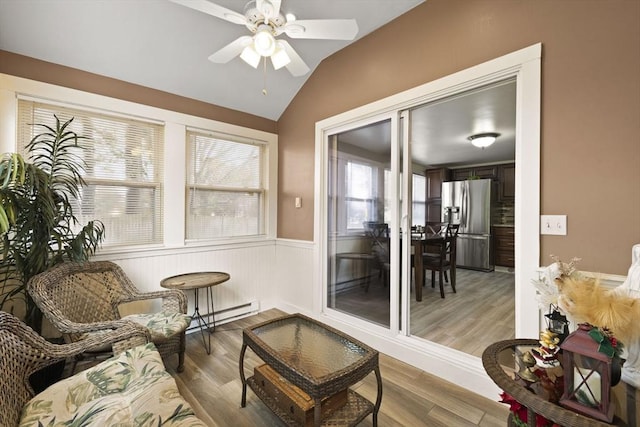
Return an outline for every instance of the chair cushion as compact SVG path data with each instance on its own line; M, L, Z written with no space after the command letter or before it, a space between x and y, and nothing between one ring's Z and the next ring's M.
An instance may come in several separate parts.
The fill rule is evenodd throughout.
M123 317L122 319L131 320L148 328L151 334L152 341L156 343L161 343L172 337L185 331L191 321L191 317L183 313L163 311L152 313L134 314Z
M122 426L205 426L195 416L192 409L180 394L175 381L165 369L160 356L153 343L149 343L129 350L78 374L54 384L36 396L23 408L20 425L29 427L70 425L99 426L115 425Z

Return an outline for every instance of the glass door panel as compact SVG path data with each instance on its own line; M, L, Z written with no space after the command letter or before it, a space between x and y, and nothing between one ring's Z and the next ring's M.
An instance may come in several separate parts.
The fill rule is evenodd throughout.
M392 277L392 272L399 271L392 253L398 249L392 247L394 198L396 193L392 189L391 171L392 161L392 121L387 119L330 136L328 142L328 171L327 186L328 192L327 215L327 307L388 328L390 324L390 311L391 283L398 283Z

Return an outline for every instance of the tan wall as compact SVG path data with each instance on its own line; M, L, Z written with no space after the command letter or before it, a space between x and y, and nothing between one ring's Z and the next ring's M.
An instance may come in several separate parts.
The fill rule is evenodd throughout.
M248 114L165 92L75 69L0 50L0 73L7 74L62 86L169 110L272 133L276 133L276 123L268 119Z
M314 128L317 121L539 42L543 44L542 80L541 179L541 213L568 215L568 236L541 236L541 265L550 264L549 253L567 260L575 255L584 258L579 265L584 270L625 275L631 263L631 245L640 242L640 3L635 0L428 0L410 12L324 61L303 87L278 122L279 140L279 204L278 237L307 240L313 240ZM303 209L294 209L295 196L303 197Z

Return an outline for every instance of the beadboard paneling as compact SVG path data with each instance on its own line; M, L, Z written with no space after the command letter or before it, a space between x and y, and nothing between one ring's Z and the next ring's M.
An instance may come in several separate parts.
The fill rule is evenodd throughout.
M178 250L166 251L139 257L101 255L98 259L108 259L119 264L141 291L161 290L160 281L166 277L190 272L211 271L222 271L230 274L230 280L213 288L213 296L216 312L255 302L274 297L275 257L275 242L255 244L222 246L208 249L198 248L182 248ZM193 303L194 295L193 291L188 291L188 314L192 313L194 308ZM200 312L206 315L204 290L200 290Z

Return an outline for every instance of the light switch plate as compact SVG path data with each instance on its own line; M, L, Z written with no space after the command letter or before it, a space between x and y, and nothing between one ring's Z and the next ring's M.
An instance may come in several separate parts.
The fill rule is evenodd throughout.
M541 234L546 235L567 235L567 215L541 215L541 222L540 226Z

